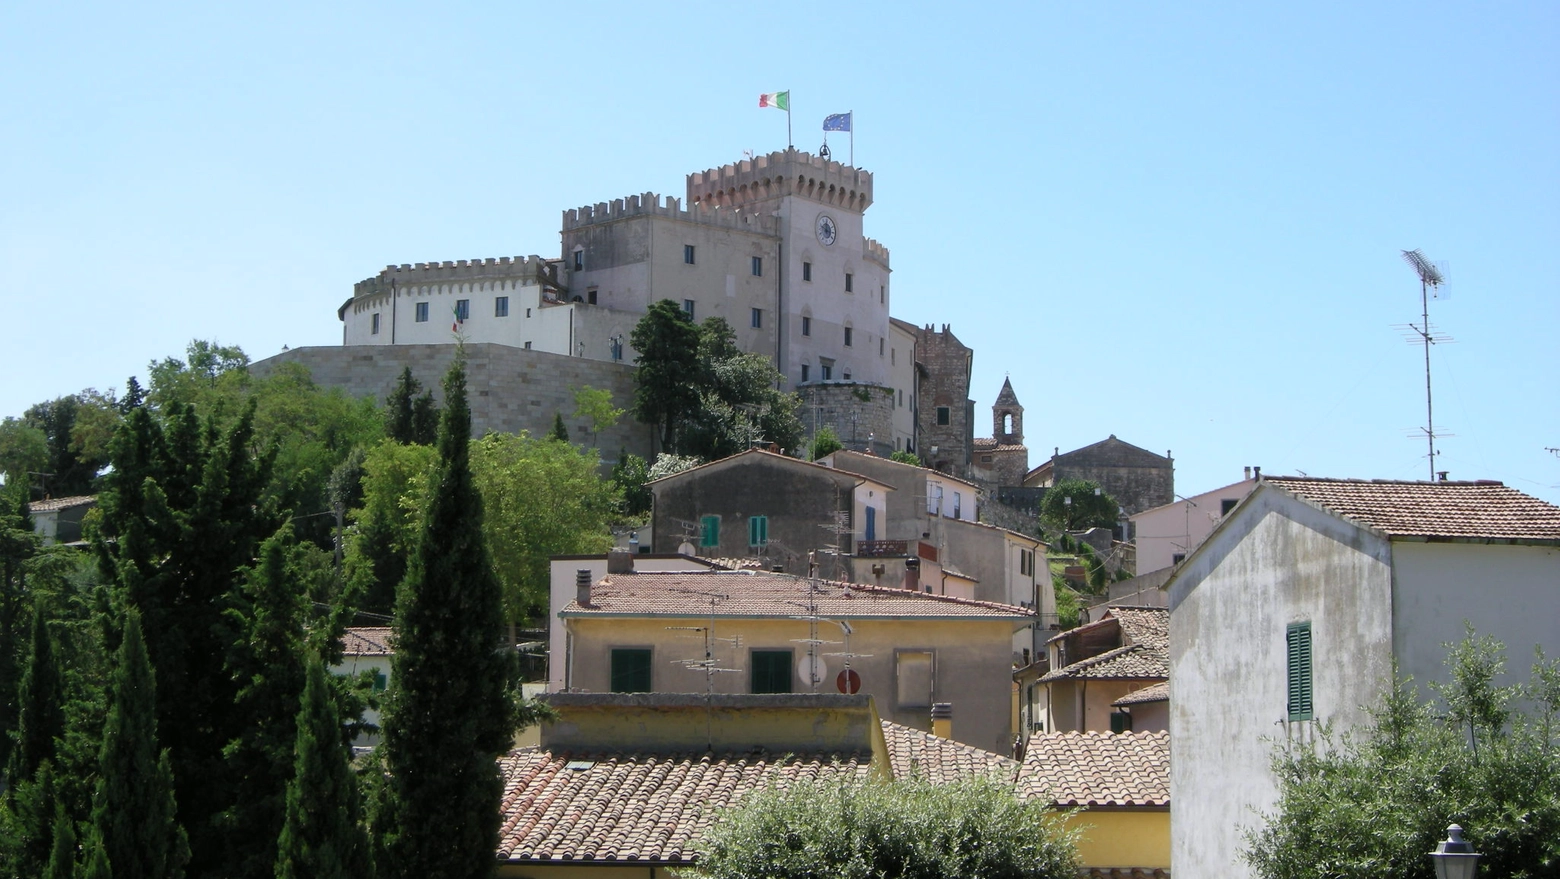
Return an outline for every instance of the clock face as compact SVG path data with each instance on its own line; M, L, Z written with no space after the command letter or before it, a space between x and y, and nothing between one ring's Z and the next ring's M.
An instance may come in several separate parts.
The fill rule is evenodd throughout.
M837 234L837 227L833 218L825 214L820 214L817 221L816 232L819 242L825 246L829 246L836 242Z

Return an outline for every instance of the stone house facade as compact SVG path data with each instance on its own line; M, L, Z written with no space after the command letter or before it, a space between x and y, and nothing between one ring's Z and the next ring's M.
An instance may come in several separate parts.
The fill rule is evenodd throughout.
M1029 471L1024 480L1024 487L1046 488L1068 479L1090 480L1099 484L1105 493L1114 498L1128 516L1170 503L1174 500L1174 463L1168 452L1164 457L1118 439L1112 434L1107 439L1067 453L1054 452L1050 460Z

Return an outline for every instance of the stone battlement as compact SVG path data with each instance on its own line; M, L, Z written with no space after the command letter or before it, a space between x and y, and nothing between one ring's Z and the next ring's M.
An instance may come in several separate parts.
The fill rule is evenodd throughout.
M764 214L699 203L690 203L685 210L678 198L668 196L664 199L657 193L647 192L643 194L564 211L562 217L562 229L565 233L583 227L643 216L658 216L689 222L772 235L778 235L778 224L774 217Z
M864 257L877 263L885 269L891 268L888 248L872 238L865 238L863 242Z
M557 287L557 262L532 255L526 258L521 256L394 265L389 265L375 276L354 284L354 299L390 292L395 287L455 281L514 280Z
M746 207L792 194L861 213L873 202L873 175L869 172L791 148L686 176L687 198L690 204L705 204L726 207Z

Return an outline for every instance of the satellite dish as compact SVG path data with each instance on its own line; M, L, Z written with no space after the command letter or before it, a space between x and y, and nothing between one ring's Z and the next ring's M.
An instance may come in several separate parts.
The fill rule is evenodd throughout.
M677 552L682 555L687 556L694 556L697 554L695 548L691 542L687 541L683 541L678 547Z
M815 686L825 681L827 674L827 667L822 657L812 654L802 655L798 665L798 676L803 683L810 686Z

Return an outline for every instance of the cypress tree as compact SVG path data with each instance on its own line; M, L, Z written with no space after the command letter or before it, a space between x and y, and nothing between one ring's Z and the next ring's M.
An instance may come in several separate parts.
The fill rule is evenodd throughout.
M411 442L423 445L433 445L437 440L439 425L439 411L434 402L431 391L425 391L413 404Z
M9 778L12 784L31 781L41 764L55 758L57 741L65 731L64 698L64 679L56 660L54 639L49 632L42 598L35 595L30 657L20 685L18 731L11 759Z
M188 856L187 837L176 819L172 771L168 751L159 752L154 677L142 638L140 615L133 607L126 612L122 639L110 678L110 703L100 754L100 772L92 819L94 830L114 879L180 879Z
M406 444L414 442L414 400L420 388L420 384L413 376L409 367L405 367L392 390L386 399L386 435L397 443Z
M230 655L227 666L239 687L234 708L240 735L225 748L227 774L235 788L220 824L230 840L224 872L229 876L270 879L275 869L277 838L282 829L286 788L292 776L296 709L303 690L303 591L288 575L286 552L290 528L285 526L261 546L259 563L249 577L249 583L227 613L231 626L245 633Z
M555 422L551 432L551 438L564 442L569 442L569 434L560 412L555 412Z
M500 586L491 569L482 534L482 504L469 468L470 424L463 359L458 358L445 379L445 404L439 440L440 460L419 540L397 599L394 670L384 723L385 780L376 821L381 879L488 877L494 870L502 789L495 759L508 749L516 722L511 655L505 650Z
M279 837L275 879L348 879L359 872L358 865L365 846L358 819L357 792L346 749L341 742L340 723L330 683L323 664L316 658L309 662L301 709L297 716L292 779L287 788L284 826Z
M21 489L10 496L0 495L0 776L5 773L10 764L14 731L19 721L19 692L22 661L23 629L27 590L24 565L40 549L41 541L34 532L29 513L27 492Z
M95 827L89 827L86 841L83 847L83 863L79 875L79 879L112 879L112 872L102 838Z
M62 805L57 809L53 832L53 844L51 854L44 875L45 879L74 879L77 842L72 823Z

